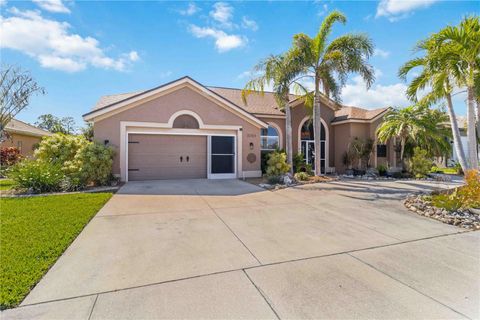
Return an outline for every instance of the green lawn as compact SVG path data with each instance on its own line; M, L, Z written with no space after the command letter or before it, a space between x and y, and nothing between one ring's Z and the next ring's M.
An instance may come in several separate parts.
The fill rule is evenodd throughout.
M7 190L11 189L14 183L12 180L6 179L0 179L0 191L3 190Z
M111 197L111 193L81 193L77 194L21 198L6 198L0 199L0 309L10 308L18 305L34 286L55 262L95 214Z

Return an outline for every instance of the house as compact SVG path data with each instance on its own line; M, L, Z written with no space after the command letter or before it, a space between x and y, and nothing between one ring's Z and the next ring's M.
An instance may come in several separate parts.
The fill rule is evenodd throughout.
M261 153L285 147L285 114L279 109L272 93L249 95L246 105L241 99L241 89L217 87L207 87L189 77L184 77L149 90L102 97L90 112L84 115L84 120L93 122L94 139L117 149L112 171L124 181L155 179L208 178L208 179L255 177L261 176ZM355 138L375 138L375 131L388 108L368 110L340 105L324 97L321 104L322 129L321 136L321 160L322 172L345 171L342 160L351 140ZM314 152L313 130L309 115L301 98L291 95L292 114L293 150L303 154L307 163L313 163ZM376 146L371 165L388 164L395 165L396 154L393 144Z
M467 120L466 116L457 116L457 121L460 133L460 142L463 148L466 157L468 162L469 147L468 145L467 128ZM451 147L451 154L445 159L442 165L447 166L452 166L459 162L459 160L455 150L453 139L450 141ZM478 148L478 157L480 160L480 148Z
M0 147L15 147L19 149L21 155L26 156L32 156L34 151L35 146L39 143L44 136L48 136L52 135L52 133L36 127L29 124L16 119L12 119L5 127L5 131L7 132L8 136L6 140L0 143Z

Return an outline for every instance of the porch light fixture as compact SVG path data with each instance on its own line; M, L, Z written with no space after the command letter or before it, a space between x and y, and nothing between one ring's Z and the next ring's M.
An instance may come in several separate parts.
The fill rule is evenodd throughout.
M254 149L254 145L253 142L249 142L251 143L249 144L250 150L253 150Z

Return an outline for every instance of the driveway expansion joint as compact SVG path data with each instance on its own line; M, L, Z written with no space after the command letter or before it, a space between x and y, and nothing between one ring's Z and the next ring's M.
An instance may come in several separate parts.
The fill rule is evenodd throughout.
M264 300L268 305L277 318L278 319L280 320L281 318L274 308L273 308L272 304L265 293L258 287L250 277L246 271L247 270L243 269L243 272L248 279L262 297Z
M29 306L37 305L60 301L71 300L79 298L88 297L121 291L142 288L169 283L193 279L215 275L238 271L242 271L246 273L247 270L252 269L295 262L300 261L304 261L333 256L345 254L349 255L352 253L381 248L400 245L415 242L432 239L457 235L465 233L474 232L470 230L463 230L456 233L445 234L439 235L396 243L377 246L347 251L339 252L328 254L295 259L262 264L260 265L226 270L203 274L180 278L156 282L135 286L110 290L63 298L49 300L26 304L18 306L17 308L21 308Z
M259 264L260 266L264 265L262 263L255 255L246 245L239 237L231 228L218 214L214 208L206 201L202 195L198 194L201 198L207 205L217 217L230 231L236 238L247 250Z
M92 316L94 308L95 308L97 300L98 300L99 295L97 294L96 296L93 304L89 314L88 320L90 320Z
M371 268L378 272L403 285L422 295L443 306L449 309L467 319L471 319L471 318L462 313L446 304L417 289L414 287L388 274L365 261L349 253L345 253L349 256Z

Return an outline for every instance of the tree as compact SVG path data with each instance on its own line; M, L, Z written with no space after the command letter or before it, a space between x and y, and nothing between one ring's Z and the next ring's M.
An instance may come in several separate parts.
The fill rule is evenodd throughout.
M321 168L320 163L321 155L320 151L321 121L320 107L321 91L328 97L332 96L336 101L340 101L340 93L341 89L345 84L350 73L359 73L366 83L367 87L370 87L374 80L374 74L372 66L368 64L368 59L373 53L374 47L371 40L365 34L347 34L339 37L331 41L327 40L333 28L332 27L335 22L346 23L346 18L341 12L333 11L324 20L321 25L317 34L312 38L305 34L301 33L294 36L292 51L298 64L304 66L304 74L313 78L314 82L314 101L313 116L315 155L315 171L316 175L321 175Z
M377 130L377 136L379 141L384 143L393 138L397 138L400 142L400 159L404 164L405 152L405 148L408 144L419 147L426 150L430 156L440 156L445 154L449 150L448 133L443 126L447 116L437 110L432 110L423 105L413 105L402 109L395 108L387 112L381 125Z
M44 94L45 92L44 88L40 87L36 81L32 77L29 72L13 66L3 65L2 64L0 72L0 141L4 141L5 135L5 127L15 116L29 105L29 102L32 95L38 93Z
M242 99L246 104L248 95L254 92L258 92L263 95L265 86L269 85L273 85L273 93L280 109L284 111L286 115L286 144L287 162L290 166L290 171L292 171L293 165L292 161L293 157L292 130L291 111L289 103L290 101L290 90L292 85L296 84L300 85L297 78L302 69L296 64L290 53L279 55L273 55L262 61L254 68L255 72L260 72L261 75L249 81L242 92Z
M73 117L68 117L60 118L55 116L51 114L45 114L38 117L35 125L45 130L49 131L53 133L58 133L71 134L75 133L75 122Z
M436 37L436 40L446 55L449 64L456 66L456 79L459 84L467 88L467 130L468 148L469 152L468 157L471 169L479 170L478 147L476 133L476 121L480 117L478 108L475 105L478 99L480 71L480 23L478 15L464 18L458 26L449 26L440 31Z
M420 101L420 104L431 105L443 100L446 102L454 144L456 154L463 171L467 170L467 163L461 139L456 115L453 106L452 99L453 89L456 82L455 76L457 73L455 64L452 64L442 47L438 45L434 35L429 38L419 43L416 47L416 51L424 53L424 56L413 59L405 63L399 70L399 76L405 80L409 72L416 68L422 69L419 75L415 76L408 86L406 93L410 100L415 102L419 101L418 96L419 92L429 89Z
M91 122L85 122L85 127L83 127L80 129L83 136L89 141L93 141L94 135L93 123Z

